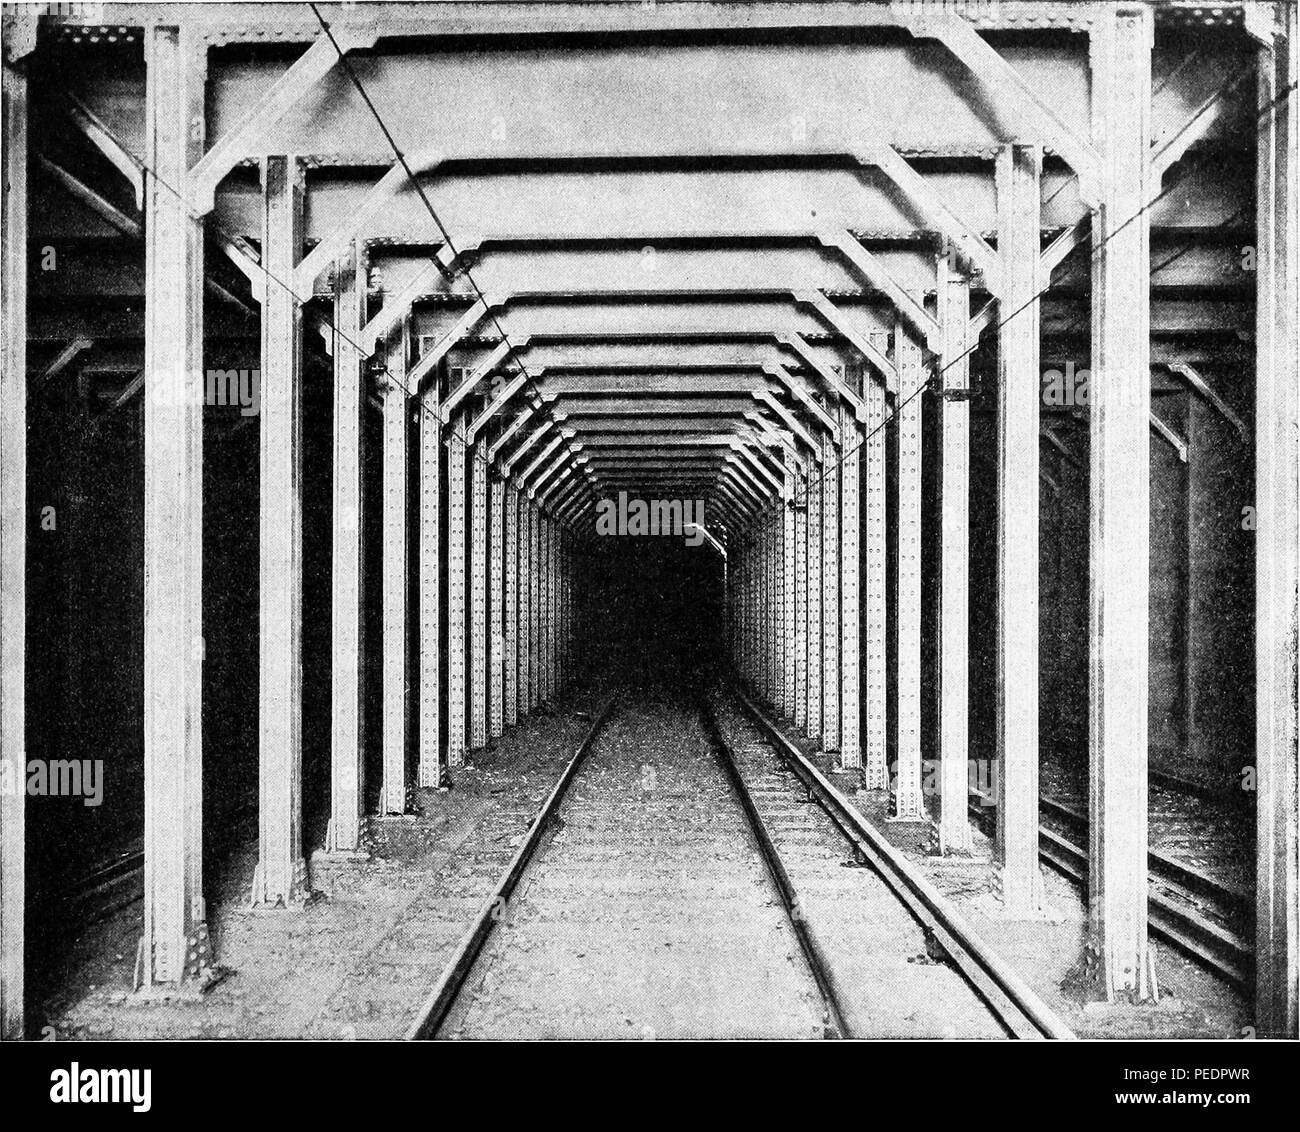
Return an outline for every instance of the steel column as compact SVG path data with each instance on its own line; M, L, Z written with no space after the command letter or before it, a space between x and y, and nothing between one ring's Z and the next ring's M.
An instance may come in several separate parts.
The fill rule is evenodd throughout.
M532 613L533 597L532 574L535 563L532 544L531 507L524 493L520 490L517 494L519 507L518 531L519 569L518 573L519 603L518 623L519 641L517 657L519 690L519 714L527 714L534 707L531 656L533 638L532 629Z
M750 679L749 655L749 572L750 562L749 547L745 546L741 548L736 581L737 599L740 604L740 638L732 655L732 662L740 676L742 684L753 690L753 683Z
M750 616L750 655L751 681L756 697L761 697L763 677L763 548L760 529L757 533L751 529L749 538L751 611Z
M794 554L793 612L794 620L794 724L806 733L808 729L809 683L808 648L809 643L807 614L808 610L808 478L803 479L803 488L798 474L799 464L787 449L785 453L786 473L791 484Z
M860 553L861 431L855 425L853 416L840 404L839 417L842 438L840 492L840 687L839 766L848 769L861 768L860 625L860 589L861 567Z
M562 586L561 593L562 609L561 688L567 687L571 677L573 656L573 639L575 535L571 528L561 527L561 544L563 549L562 568Z
M887 634L888 630L887 569L887 411L885 390L874 380L864 392L867 414L863 446L863 542L865 627L863 713L865 720L865 746L864 787L873 790L887 790L890 786L887 753Z
M465 761L467 737L466 692L466 518L466 448L461 434L453 430L447 439L448 482L447 521L447 759L449 767L461 766Z
M896 761L891 816L898 821L922 820L926 818L920 742L921 560L922 394L925 377L920 348L900 325L895 332L895 361L899 376L899 404L897 410L897 443L896 668Z
M136 975L144 984L173 984L199 973L211 963L202 886L202 668L203 292L203 228L188 215L183 191L188 170L202 152L191 123L204 121L205 52L175 27L155 26L145 30L145 163L154 175L146 180L145 204L144 623L144 748L145 752L144 929Z
M0 772L13 782L25 781L26 567L26 526L27 522L26 445L27 393L26 366L27 329L28 91L26 75L7 63L2 69L4 162L0 177L0 241L0 433ZM25 790L0 791L0 1040L21 1040L24 1030Z
M1300 541L1300 447L1300 407L1297 402L1300 350L1300 117L1297 107L1297 84L1300 80L1300 18L1294 5L1283 5L1286 36L1259 48L1259 100L1261 119L1258 133L1256 443L1256 736L1257 812L1256 1023L1262 1037L1297 1037L1297 943L1300 933L1297 893L1297 658L1300 653L1297 558Z
M760 696L770 704L771 692L769 678L769 635L772 617L769 586L768 527L765 516L760 514L755 539L756 587L759 615L755 620L756 640L756 659L757 675L756 686Z
M565 549L563 583L563 599L564 617L562 683L566 688L571 677L573 656L574 610L574 589L575 535L571 529L565 528L563 545Z
M780 681L782 672L780 650L782 627L781 623L783 607L780 587L781 571L780 538L783 516L778 512L769 512L765 529L765 560L767 595L767 609L765 629L768 697L775 711L780 708Z
M547 522L550 556L551 622L548 636L549 650L549 663L552 699L557 698L559 685L559 638L560 608L559 604L560 580L559 530L553 520L548 517Z
M750 682L756 698L761 698L762 658L761 627L759 613L762 594L761 587L762 575L761 545L752 527L747 535L749 539L748 548L749 596L750 601L749 624L749 654Z
M737 589L739 604L739 624L738 643L731 657L732 665L743 686L749 686L748 630L749 626L748 611L750 555L747 539L747 533L742 530L737 533L734 542L735 548L733 552L737 558Z
M440 755L441 706L441 524L442 456L439 387L436 379L429 382L419 395L419 440L420 462L419 491L419 687L418 691L419 723L418 785L422 787L440 787L442 783L442 763Z
M468 451L471 487L470 522L470 629L469 638L470 694L469 699L470 721L470 747L476 749L485 746L488 737L487 680L489 630L487 601L488 589L488 537L489 533L487 467L482 441L475 443Z
M797 637L796 614L796 529L794 503L796 480L793 458L786 452L785 474L779 499L780 513L780 706L781 714L793 722L796 712Z
M1150 427L1149 194L1153 12L1148 8L1105 8L1092 32L1093 138L1102 158L1101 205L1094 218L1092 306L1090 620L1090 759L1089 962L1104 994L1153 998L1158 994L1147 929L1148 881L1147 777L1149 624L1149 431Z
M810 738L817 739L822 735L823 673L823 592L822 534L823 530L822 501L824 465L808 456L808 477L805 489L805 528L807 543L806 616L808 681L806 730Z
M839 565L840 515L840 480L841 472L837 450L829 433L822 433L822 542L823 564L822 634L823 662L822 746L825 751L838 751L840 747L840 712L841 690L840 655L840 578Z
M556 587L557 620L556 627L556 682L557 694L564 688L566 679L566 647L567 603L566 599L568 579L567 558L567 530L557 522L555 523L557 552Z
M548 517L551 547L551 560L552 620L550 638L550 658L552 693L552 699L558 697L560 682L560 626L561 622L560 597L561 588L560 581L560 533L558 525Z
M781 513L769 511L764 520L765 619L764 630L765 695L775 710L780 708L779 683L781 671L779 664L779 646L782 628L781 623L782 608L779 581L779 535L782 519Z
M302 843L302 602L303 592L302 509L303 409L301 316L296 295L280 280L291 280L302 248L303 182L297 158L269 155L262 163L263 199L262 261L268 275L261 320L259 596L259 853L251 897L255 904L288 905L305 896L306 874Z
M938 260L937 310L943 337L943 351L939 358L940 468L940 511L941 543L939 626L939 710L940 742L938 848L941 853L968 853L974 848L968 812L969 796L969 468L970 462L968 329L970 321L969 282L957 272L956 256L951 252Z
M519 617L519 551L518 528L519 494L512 483L504 480L503 505L504 570L503 617L503 713L505 726L514 726L518 720L519 694L518 645Z
M559 558L558 551L558 530L553 520L548 516L546 520L548 555L549 620L547 638L547 662L550 698L554 701L558 692Z
M490 620L489 643L489 736L494 739L502 736L504 724L504 518L504 481L494 475L489 486L489 616Z
M753 623L751 615L753 600L753 580L752 576L753 564L752 545L746 541L742 551L741 586L740 592L742 607L741 641L738 658L742 682L754 692L752 637ZM741 537L749 537L748 533Z
M735 578L735 586L738 620L737 638L731 654L732 663L743 684L749 685L748 654L748 580L749 558L747 547L740 547L737 553L737 572Z
M766 517L760 513L754 537L755 574L758 614L755 620L756 644L756 687L760 697L771 703L771 692L769 678L769 635L772 616L769 587L768 528Z
M347 854L360 851L364 808L364 693L363 682L364 622L362 597L364 564L363 521L362 422L365 403L364 359L356 344L365 319L366 267L362 242L354 241L336 264L333 352L334 372L331 611L331 812L326 835L326 850Z
M530 554L530 576L529 685L530 691L529 704L530 710L536 709L544 700L540 663L541 655L541 599L542 593L540 583L542 569L539 514L534 504L528 502Z
M546 670L546 637L548 612L547 605L547 587L548 567L544 516L534 503L536 569L535 573L536 589L536 605L535 609L536 625L535 657L538 706L545 704L549 701L549 683Z
M548 603L547 659L548 685L548 695L552 701L556 698L558 687L558 632L558 532L553 520L547 515L546 520L546 529L549 598Z
M1039 370L1040 308L1040 150L1031 146L1007 146L1000 153L996 167L999 220L999 244L1004 280L999 337L998 475L996 701L996 747L999 770L996 847L1001 863L1002 895L1008 914L1023 916L1035 914L1043 899L1039 864L1039 407L1041 394Z
M538 587L539 597L538 620L538 640L537 651L538 659L539 703L549 703L551 696L551 683L549 653L551 608L550 603L550 581L551 569L548 522L545 515L538 509L537 513L538 565Z
M409 740L408 512L408 464L409 408L406 385L408 334L405 321L388 340L383 408L382 515L383 546L382 551L382 751L381 814L405 813L408 801L407 755Z

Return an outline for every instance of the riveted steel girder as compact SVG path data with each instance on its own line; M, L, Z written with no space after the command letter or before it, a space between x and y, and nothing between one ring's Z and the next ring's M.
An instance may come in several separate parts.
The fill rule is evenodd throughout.
M759 290L677 291L657 290L546 292L513 295L501 308L499 320L507 326L509 335L521 339L567 337L576 335L633 334L652 336L671 334L716 335L720 329L743 335L792 334L814 336L828 332L824 312L808 310L791 290ZM847 328L862 333L886 328L895 316L891 304L869 295L858 295L853 302L842 301L834 334L841 337ZM456 314L456 307L442 305L417 309L413 316L420 335L433 333Z
M415 394L425 377L433 373L436 366L488 313L487 305L482 300L477 300L461 312L459 318L427 350L423 351L407 374L408 392Z
M489 462L495 461L500 451L537 412L537 407L530 405L522 410L512 422L494 442L489 445L486 456Z
M440 413L444 424L449 423L453 414L457 408L478 386L481 381L512 358L514 352L526 343L526 339L511 336L498 343L489 354L458 386L449 390L440 407Z
M557 424L555 417L541 421L538 425L521 443L511 456L505 459L502 464L503 475L510 476L516 463Z
M772 383L761 378L728 372L720 374L699 373L687 375L659 372L640 374L613 374L595 372L588 374L556 374L538 382L538 394L545 403L564 395L594 396L603 395L626 396L641 394L671 395L713 393L753 393L772 390Z

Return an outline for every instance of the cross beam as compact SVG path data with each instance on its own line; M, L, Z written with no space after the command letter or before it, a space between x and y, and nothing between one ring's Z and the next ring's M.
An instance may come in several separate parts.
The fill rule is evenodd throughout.
M205 215L213 209L217 185L240 160L259 154L259 147L265 145L274 127L339 63L341 56L328 35L321 33L301 56L278 78L238 124L220 138L189 170L190 204L196 214ZM378 38L378 32L363 28L341 28L333 33L341 51L372 47ZM327 266L346 244L347 240L331 249L324 262ZM306 288L294 287L300 291L310 288L315 276L307 280Z

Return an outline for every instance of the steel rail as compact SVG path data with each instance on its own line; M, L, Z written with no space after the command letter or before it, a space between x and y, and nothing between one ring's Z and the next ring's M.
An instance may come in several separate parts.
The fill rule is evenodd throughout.
M1256 955L1242 937L1157 892L1148 893L1148 918L1152 933L1189 955L1240 989L1249 989ZM1039 855L1058 872L1081 885L1088 883L1088 853L1055 829L1039 824ZM1154 861L1147 879L1168 884L1182 884L1174 868L1163 868ZM976 789L972 794L971 811L980 821L992 813L992 808L978 801L988 802L988 794ZM1190 902L1201 887L1217 884L1200 873L1192 873L1197 885L1183 884ZM1040 806L1052 814L1078 822L1078 815L1071 815L1070 808L1056 802ZM1229 905L1240 896L1219 884L1216 896L1223 905ZM1178 866L1164 857L1164 862Z
M739 688L732 688L736 697L764 731L778 753L886 883L924 927L934 935L958 969L977 990L1010 1033L1019 1038L1074 1040L1074 1032L999 955L983 942L954 906L894 848L827 778Z
M1152 932L1205 964L1222 977L1243 990L1249 986L1253 962L1252 952L1237 936L1209 920L1156 894L1149 894L1148 919ZM1040 831L1040 856L1059 871L1082 884L1087 884L1087 852L1045 826Z
M1148 920L1152 932L1198 961L1240 989L1248 989L1251 984L1254 961L1253 950L1240 936L1187 908L1183 907L1156 891L1148 894ZM1045 824L1040 824L1040 857L1063 875L1081 885L1087 885L1088 852ZM986 792L976 791L972 794L971 813L982 821L992 814L992 808L979 802L988 799ZM1153 867L1148 877L1158 882L1162 879ZM1233 895L1230 890L1222 889L1225 900ZM1171 874L1163 878L1167 883L1175 879ZM1210 883L1209 879L1196 874L1199 880Z
M1174 859L1152 848L1148 853L1149 869L1154 876L1184 888L1188 893L1214 900L1222 907L1226 918L1244 919L1253 913L1253 901L1245 893L1229 887L1208 874ZM1071 804L1052 797L1042 797L1039 809L1086 833L1089 821L1088 815Z
M113 857L101 859L86 872L73 877L59 879L49 888L35 892L37 903L58 905L74 920L88 924L97 923L143 900L144 851L142 838L135 838ZM207 851L225 852L236 837L248 830L257 814L257 802L243 802L224 815L216 824L220 829ZM120 895L113 895L122 889L128 890Z
M559 779L543 803L518 849L477 914L473 923L462 938L404 1036L405 1040L432 1040L447 1017L506 902L516 887L555 813L567 789L618 699L616 692L609 697L598 711L591 726L562 772Z
M710 734L718 760L732 784L762 854L764 861L827 1009L828 1021L834 1037L854 1038L842 1008L832 969L803 914L800 899L777 849L735 761L730 745L723 733L711 705L706 698L700 703L707 730Z

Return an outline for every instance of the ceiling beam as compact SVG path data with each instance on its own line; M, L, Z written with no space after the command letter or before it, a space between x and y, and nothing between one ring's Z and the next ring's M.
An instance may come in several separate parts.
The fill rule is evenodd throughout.
M320 34L306 51L263 94L239 123L221 136L190 170L190 206L200 217L213 210L217 185L239 162L250 156L260 156L273 129L341 60L340 51L372 47L379 37L374 29L341 27L333 33L339 49L327 34ZM309 293L313 280L309 279L306 288L294 287L296 291Z
M979 35L970 21L957 14L920 15L904 25L913 36L938 40L967 68L997 107L1003 120L1022 132L1026 126L1041 145L1050 148L1064 159L1078 176L1080 198L1093 209L1099 205L1099 157L1092 145L1059 119L1040 97L1038 93L1004 57Z

